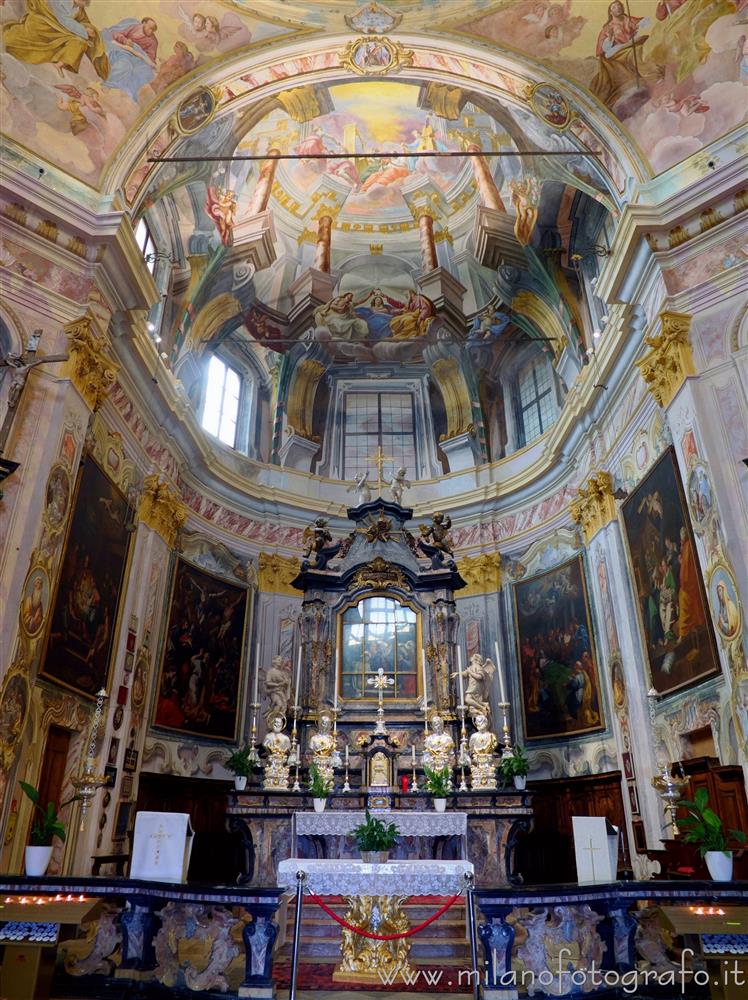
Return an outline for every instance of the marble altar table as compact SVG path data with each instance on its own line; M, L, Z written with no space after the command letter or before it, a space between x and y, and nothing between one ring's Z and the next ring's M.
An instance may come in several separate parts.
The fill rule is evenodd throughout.
M344 920L352 927L383 935L402 935L409 930L409 920L400 905L411 896L452 897L465 892L470 896L467 909L474 955L475 941L472 901L473 865L465 860L447 861L432 860L404 861L370 864L359 861L294 858L280 861L277 878L279 886L296 889L296 905L290 999L295 999L295 984L301 929L301 907L304 889L315 896L344 896L350 904ZM333 974L333 981L357 983L392 984L400 976L404 982L413 981L414 972L409 962L410 941L406 936L384 941L368 938L344 927L341 938L341 961Z
M376 815L390 823L394 823L400 836L439 839L451 837L460 838L460 858L467 861L467 813L463 812L405 811L394 811ZM297 836L322 837L332 836L347 837L354 828L366 820L365 811L353 810L326 810L322 813L308 812L294 812L292 819L292 855L297 856Z

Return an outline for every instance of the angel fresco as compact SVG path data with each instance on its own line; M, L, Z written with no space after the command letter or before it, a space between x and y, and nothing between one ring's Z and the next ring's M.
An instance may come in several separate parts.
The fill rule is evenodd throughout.
M79 70L84 56L89 59L99 77L105 80L109 77L110 64L102 35L89 19L86 9L91 0L27 0L28 12L20 20L7 23L2 29L3 48L7 53L20 61L36 65L50 63L56 66L61 75L65 69L76 74Z
M224 246L230 246L233 242L233 232L237 206L235 193L231 190L220 187L208 186L205 206L207 214L213 219L216 224L221 241Z
M190 14L180 3L179 15L183 23L180 29L180 35L202 52L216 51L224 53L250 43L253 35L235 12L224 12L220 21L214 16L197 10Z
M106 112L99 99L99 93L94 84L87 87L82 91L70 84L58 84L54 87L67 96L58 98L58 107L70 115L70 129L73 135L77 135L89 128L95 122L84 112L88 110L102 119L106 119Z

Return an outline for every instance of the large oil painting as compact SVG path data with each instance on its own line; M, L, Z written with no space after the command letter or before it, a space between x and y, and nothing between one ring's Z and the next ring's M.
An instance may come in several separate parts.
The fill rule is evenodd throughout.
M590 613L581 555L543 574L516 584L514 588L515 617L521 671L522 703L526 740L534 740L575 736L604 728L598 669L592 639Z
M82 471L52 614L48 643L42 669L43 676L88 696L93 696L107 684L111 651L116 627L119 596L121 592L131 534L128 530L129 510L126 499L92 459L88 459Z
M179 559L176 566L162 660L154 722L156 726L181 733L225 740L235 740L239 711L239 696L246 617L247 590L217 578Z
M719 661L684 495L673 450L668 449L623 504L622 510L631 558L635 585L652 682L657 693L666 694L715 674L719 671Z

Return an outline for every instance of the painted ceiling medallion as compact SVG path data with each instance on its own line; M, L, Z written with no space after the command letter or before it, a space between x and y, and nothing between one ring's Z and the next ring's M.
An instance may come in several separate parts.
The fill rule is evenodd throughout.
M359 75L366 76L383 76L413 65L414 54L412 50L407 50L400 44L380 36L371 36L355 40L349 43L340 55L341 66Z
M374 34L392 31L402 22L402 15L397 15L375 2L364 5L351 16L345 15L345 22L352 30L368 34Z
M529 88L528 99L535 114L552 127L560 131L565 130L576 116L565 97L552 85L542 82Z

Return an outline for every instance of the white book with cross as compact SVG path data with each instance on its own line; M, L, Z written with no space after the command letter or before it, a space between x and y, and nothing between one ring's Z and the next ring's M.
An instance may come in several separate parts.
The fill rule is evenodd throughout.
M189 814L141 811L136 814L134 830L130 878L170 882L182 882L186 880L192 846L193 834Z
M617 873L618 842L619 830L604 817L575 817L572 820L578 883L606 883L615 881Z

